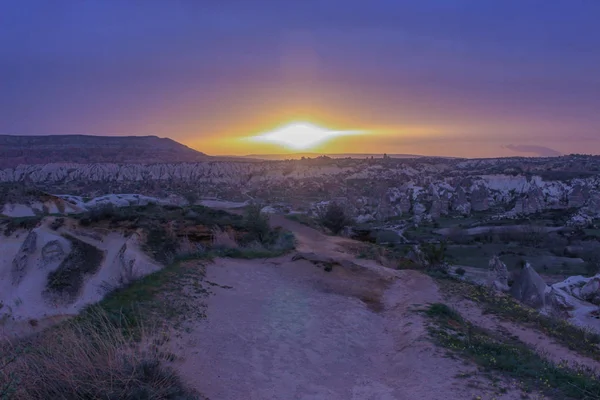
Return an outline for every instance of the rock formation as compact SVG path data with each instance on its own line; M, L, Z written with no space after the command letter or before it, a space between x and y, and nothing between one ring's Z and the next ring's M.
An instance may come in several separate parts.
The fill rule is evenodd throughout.
M489 209L489 199L490 193L486 187L482 185L478 185L471 193L471 209L474 211L485 211Z
M453 209L458 213L466 215L470 214L471 210L471 205L467 199L466 192L460 185L456 190L453 201Z
M510 290L508 284L508 271L506 266L496 255L490 259L489 266L488 277L487 282L488 286L495 290L503 292L507 292Z
M29 257L35 252L37 243L37 233L34 231L30 231L20 248L12 263L12 268L11 272L13 284L18 285L23 278L27 272L27 268Z
M580 297L581 299L592 303L600 306L600 276L594 276L585 283L583 287L581 287L580 292Z
M513 284L510 290L511 295L521 302L533 308L540 309L544 308L546 303L545 298L548 287L544 280L540 276L532 267L529 263L527 263Z

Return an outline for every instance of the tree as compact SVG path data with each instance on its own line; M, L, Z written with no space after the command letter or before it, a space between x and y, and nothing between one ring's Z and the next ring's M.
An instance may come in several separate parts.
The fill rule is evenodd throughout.
M261 212L261 207L258 205L250 205L246 211L244 225L252 237L262 243L264 243L268 240L271 230L270 228L268 216L267 216Z
M333 234L337 234L342 231L343 228L348 225L350 221L348 217L345 212L344 208L336 202L330 202L321 218L321 222L323 226L331 230Z

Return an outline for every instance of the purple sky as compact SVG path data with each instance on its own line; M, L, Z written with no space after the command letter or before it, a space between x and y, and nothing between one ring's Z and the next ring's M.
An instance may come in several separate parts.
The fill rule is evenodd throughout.
M210 153L228 153L227 149L210 141L217 137L249 134L298 115L331 123L342 129L379 129L386 132L369 140L377 151L437 153L447 151L461 156L460 146L470 146L475 155L510 155L540 146L564 153L575 152L600 153L600 0L439 0L417 1L387 0L311 0L293 1L271 0L1 0L0 5L0 134L152 134L171 137Z

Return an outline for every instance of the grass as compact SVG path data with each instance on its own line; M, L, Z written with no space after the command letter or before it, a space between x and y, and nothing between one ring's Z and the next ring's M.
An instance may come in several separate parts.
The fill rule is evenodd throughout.
M203 285L204 273L204 266L201 260L189 260L177 261L159 271L148 275L136 281L125 287L117 289L108 294L98 305L87 309L81 314L81 318L88 319L95 307L99 307L112 319L119 324L119 319L124 317L138 325L149 324L156 320L165 318L177 326L186 321L205 318L204 309L189 303L191 299L204 298L209 292Z
M522 304L511 297L497 293L484 287L452 279L438 279L439 286L445 293L470 300L480 305L484 311L535 329L544 333L570 349L584 356L600 361L600 335L573 325L564 320L543 315L537 311Z
M49 293L63 297L69 302L74 301L82 286L85 276L95 273L99 268L104 257L104 253L95 247L69 235L64 236L71 241L72 249L68 256L59 266L56 270L52 271L48 274L46 288Z
M565 364L557 365L543 358L524 344L515 338L503 337L478 327L464 320L458 312L444 304L437 303L429 306L425 313L430 319L432 323L429 328L430 334L436 343L476 363L489 371L496 371L522 382L526 391L534 390L542 392L554 397L564 399L600 399L600 380L590 371L583 368L571 368Z
M61 324L37 336L14 343L0 342L0 398L17 400L56 399L119 399L132 400L171 399L185 400L202 398L187 387L168 364L175 356L164 349L169 335L156 336L153 331L141 327L135 329L144 333L135 343L127 333L132 327L124 317L117 325L99 308L86 320L81 319Z

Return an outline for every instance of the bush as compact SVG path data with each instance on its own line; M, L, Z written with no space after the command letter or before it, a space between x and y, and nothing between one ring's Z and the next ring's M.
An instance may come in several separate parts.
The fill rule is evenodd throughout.
M266 243L269 238L271 230L269 223L268 216L261 212L261 207L257 205L252 205L247 208L245 215L244 225L250 236L250 240L256 240L262 243Z
M335 202L330 202L327 207L325 211L321 217L321 224L325 227L329 229L333 234L337 234L341 232L344 227L348 225L350 221L343 207Z
M168 264L173 261L173 260L176 255L179 248L179 244L176 238L168 232L162 225L154 225L150 226L146 237L146 241L143 247L146 252L147 252L157 261L164 264Z
M435 268L439 267L445 264L446 260L446 255L447 247L445 242L442 242L438 244L432 243L422 245L422 251L425 258L430 267Z
M50 228L55 231L61 228L64 224L65 223L65 219L63 218L57 218L50 224Z

